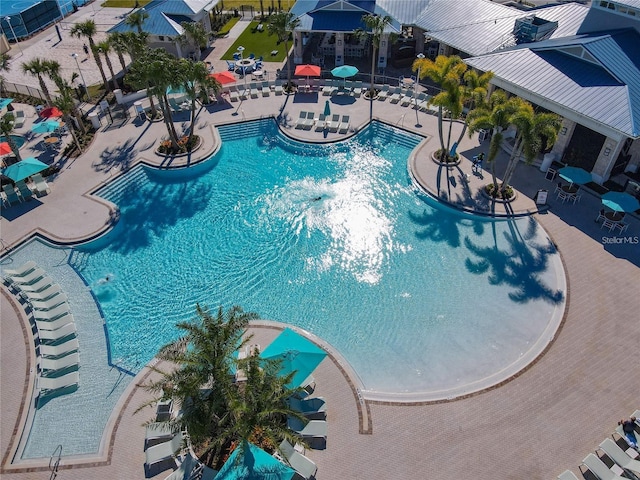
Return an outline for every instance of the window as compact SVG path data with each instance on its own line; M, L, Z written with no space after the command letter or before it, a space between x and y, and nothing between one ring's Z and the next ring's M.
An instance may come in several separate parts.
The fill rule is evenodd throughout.
M164 36L160 35L159 38L160 41L164 41Z

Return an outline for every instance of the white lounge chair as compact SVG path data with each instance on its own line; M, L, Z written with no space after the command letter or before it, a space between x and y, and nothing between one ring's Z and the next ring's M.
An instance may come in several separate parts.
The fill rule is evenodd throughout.
M636 475L640 474L640 461L633 459L627 455L627 453L619 447L619 445L609 438L608 438L601 442L599 446L602 451L618 465L624 470L629 470Z
M17 129L23 127L25 122L25 116L24 111L20 110L18 110L14 112L14 116L13 127Z
M322 89L322 95L325 96L329 96L334 92L336 88L332 80L327 80L325 84Z
M76 334L76 328L75 323L67 323L67 324L55 330L38 330L38 336L41 341L49 342L53 342L58 341L66 337Z
M349 115L343 115L340 123L338 128L338 132L342 134L347 133L350 125L350 119Z
M13 282L20 285L29 285L35 283L39 281L46 276L46 272L42 268L37 267L29 273L23 276L14 276L10 277Z
M617 434L621 437L631 446L631 444L624 431L622 425L620 425L616 428L615 433ZM640 446L640 434L634 431L634 435L636 440L636 445Z
M294 447L286 440L283 440L279 447L279 451L289 465L301 476L306 480L314 477L317 471L317 467L314 462L302 454L296 451Z
M149 466L175 456L181 449L183 445L183 437L182 432L178 432L170 440L148 448L145 453L146 457L146 465Z
M377 99L380 101L384 101L389 95L389 90L390 88L388 84L384 84L381 88L382 89L378 92Z
M362 92L362 81L356 81L354 84L352 91L354 95L354 97L358 98L361 96Z
M600 480L625 480L625 478L618 475L611 471L607 465L603 462L594 454L590 454L584 458L582 463L588 468L590 472L594 475Z
M66 302L68 298L65 293L62 292L48 299L43 301L37 300L29 300L30 304L34 310L50 310Z
M237 90L235 87L231 87L229 91L229 98L231 102L237 102L239 99L239 95Z
M276 96L284 94L283 93L283 88L281 80L276 80L274 87L274 91Z
M396 87L393 92L390 96L389 98L391 103L398 103L400 100L402 96L401 88L397 87Z
M297 120L295 126L296 129L300 129L304 128L307 117L307 112L305 111L301 111Z
M409 89L404 94L401 100L400 101L400 105L404 107L405 107L409 105L413 102L414 98L414 91Z
M77 352L57 359L41 357L40 360L40 368L44 375L52 373L56 371L61 371L70 368L79 366L79 355Z
M44 276L38 280L33 283L29 284L24 284L14 283L14 285L22 291L25 292L41 293L48 288L54 285L54 281L48 276Z
M145 440L146 443L153 440L164 439L170 439L174 437L178 432L178 428L174 425L167 422L157 422L146 425Z
M337 114L333 114L331 120L328 124L329 131L336 132L337 132L339 125L340 115Z
M254 83L250 83L250 92L251 98L258 98L259 94L259 92L256 84Z
M59 377L38 377L37 387L40 392L40 395L46 395L58 390L76 385L79 383L79 375L77 371L74 371Z
M315 439L319 438L326 439L327 433L327 422L324 420L310 420L306 425L298 419L293 417L288 417L288 427L304 439Z
M70 306L66 303L62 303L56 307L48 310L34 310L33 314L36 321L40 320L44 322L51 322L60 318L70 313Z
M305 121L304 122L304 128L307 129L311 129L316 121L314 112L307 112L307 117Z
M187 454L180 464L177 470L176 470L164 479L167 480L189 480L193 478L198 478L192 474L198 463L196 459L190 454Z
M28 275L36 269L37 265L35 261L27 261L27 262L15 269L3 269L3 275L13 278L13 279L22 278Z
M315 124L315 131L321 131L325 129L326 125L326 116L323 114L319 114L319 116Z
M52 284L43 290L39 292L25 291L23 290L29 301L35 300L38 301L46 301L63 292L59 284Z
M47 345L41 344L39 345L40 355L44 357L60 357L62 356L78 350L79 346L77 338L73 338L61 344L57 345Z
M262 96L265 97L270 96L271 89L270 88L269 83L265 81L266 82L262 82L262 86L261 90L262 92Z
M579 480L577 476L570 470L566 470L566 471L560 474L557 478L557 480Z
M73 315L67 312L54 320L48 321L35 319L36 325L39 331L54 331L59 329L70 323L74 323L74 319Z
M34 184L35 188L35 192L37 197L41 197L46 195L50 192L50 188L47 183L41 175L40 173L32 175L31 179Z

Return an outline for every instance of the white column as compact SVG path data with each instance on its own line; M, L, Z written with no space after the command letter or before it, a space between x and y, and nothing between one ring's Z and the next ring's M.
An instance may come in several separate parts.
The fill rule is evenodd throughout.
M380 44L378 52L377 67L380 69L386 68L388 59L389 39L389 34L383 34L380 39Z
M335 47L335 66L341 66L345 64L344 57L344 53L345 49L344 44L344 32L337 32L335 39L336 40Z
M555 160L559 161L562 157L571 139L574 132L576 126L576 122L568 119L564 118L561 125L556 141L553 146L551 152L554 156Z
M596 183L601 184L609 178L612 169L623 145L624 145L624 138L617 140L610 137L607 137L602 147L591 173L593 179Z

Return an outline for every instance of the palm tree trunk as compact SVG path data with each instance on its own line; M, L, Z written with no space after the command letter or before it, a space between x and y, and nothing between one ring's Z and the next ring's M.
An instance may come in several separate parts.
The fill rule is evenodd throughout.
M108 92L111 91L110 86L107 80L99 53L96 47L92 37L89 37L90 48L95 60L97 66L99 70L105 86L105 90Z
M452 124L453 126L453 116L450 112L449 128L447 142L447 155L449 154L451 146Z
M439 139L441 148L441 152L440 161L444 160L444 155L447 153L445 149L443 133L443 110L442 106L439 106L438 115L438 129Z
M515 142L509 159L501 187L501 190L504 190L509 184L514 173L520 158L522 150L524 144L522 140L523 139L522 135L518 135Z
M19 149L17 145L14 140L9 133L7 133L3 132L7 142L9 145L12 152L16 158L18 162L22 160L21 155L20 157Z
M113 84L115 88L119 88L119 85L116 79L116 78L111 61L107 53L105 53L105 60L107 64L108 69L109 69Z
M49 92L44 80L41 75L38 75L38 78L40 85L42 91L45 96L48 105L52 105L52 100Z
M290 62L288 45L288 41L284 40L286 56L287 70L287 89L290 89L291 85L291 69ZM287 37L288 39L288 34Z
M117 50L117 55L122 68L122 70L125 74L126 72L126 63L123 55L122 52L118 51Z
M82 147L76 135L74 130L72 121L69 115L64 115L63 117L67 126L67 128L71 134L74 142L76 146L78 149L78 151L82 153Z

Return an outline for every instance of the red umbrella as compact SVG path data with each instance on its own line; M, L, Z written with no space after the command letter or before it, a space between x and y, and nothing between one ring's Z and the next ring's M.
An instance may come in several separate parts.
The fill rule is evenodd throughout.
M64 114L56 107L48 107L41 111L40 116L43 118L48 118L46 119L60 117Z
M233 73L227 71L223 71L223 72L214 73L209 75L212 77L216 80L222 85L236 82L236 78Z
M10 145L9 146L8 142L1 142L0 145L0 155L4 155L12 152Z
M319 77L321 74L321 67L314 65L307 64L305 65L300 65L296 67L295 71L295 75L311 77Z

